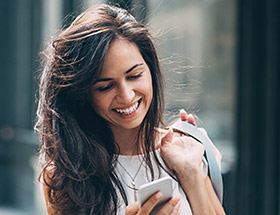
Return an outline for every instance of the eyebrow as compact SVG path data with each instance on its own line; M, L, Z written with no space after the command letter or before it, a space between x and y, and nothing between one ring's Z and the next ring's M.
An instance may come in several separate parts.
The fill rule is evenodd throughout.
M128 74L129 73L137 67L143 65L143 63L138 63L140 64L136 64L126 71L124 74ZM114 79L110 78L101 78L103 79L99 79L94 82L95 83L109 81Z

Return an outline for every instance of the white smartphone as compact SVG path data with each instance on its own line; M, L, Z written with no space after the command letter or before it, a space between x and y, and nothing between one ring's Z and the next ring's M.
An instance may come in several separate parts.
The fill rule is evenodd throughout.
M163 195L160 201L154 208L150 214L151 215L156 213L172 196L173 192L173 186L172 179L169 177L165 177L159 179L143 185L139 187L138 194L138 198L141 208L145 202L154 194L158 191L160 191L162 194Z

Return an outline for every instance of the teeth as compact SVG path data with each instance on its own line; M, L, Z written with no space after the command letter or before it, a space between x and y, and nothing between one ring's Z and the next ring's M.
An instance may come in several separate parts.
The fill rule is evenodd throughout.
M138 101L135 105L129 108L125 109L115 109L116 111L117 112L123 115L127 115L132 113L133 112L138 108L139 103Z

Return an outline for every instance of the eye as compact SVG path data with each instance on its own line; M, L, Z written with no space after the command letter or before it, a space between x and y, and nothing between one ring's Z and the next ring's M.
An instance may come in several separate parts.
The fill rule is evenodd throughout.
M143 72L141 72L135 75L129 76L126 78L129 80L134 80L139 78L143 76Z
M113 84L110 84L104 87L101 87L97 88L97 91L102 92L106 91L112 88L113 86Z

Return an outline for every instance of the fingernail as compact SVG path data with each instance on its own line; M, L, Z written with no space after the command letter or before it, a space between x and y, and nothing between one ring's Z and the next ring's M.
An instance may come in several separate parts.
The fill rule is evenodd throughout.
M194 118L193 114L188 114L188 117L193 117Z
M160 199L162 196L162 194L163 193L159 192L155 195L156 199Z
M181 108L180 113L186 113L186 112L183 108L182 110Z

